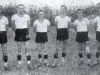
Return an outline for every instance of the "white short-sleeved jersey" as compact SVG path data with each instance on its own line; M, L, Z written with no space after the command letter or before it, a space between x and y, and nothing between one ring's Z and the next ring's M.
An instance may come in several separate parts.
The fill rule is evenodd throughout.
M100 17L98 15L93 21L93 23L97 23L97 30L95 30L100 32Z
M45 19L44 20L41 24L41 22L39 22L39 20L34 21L34 24L32 25L36 26L37 33L38 32L47 32L47 28L50 24L49 20Z
M80 22L77 18L74 22L74 26L78 27L77 28L77 32L84 32L88 31L88 26L90 23L90 22L87 18L83 18L82 22L81 20Z
M71 18L67 16L64 18L60 18L62 17L58 16L55 18L55 22L57 22L57 25L58 29L63 28L68 28L68 24L71 22Z
M25 14L23 17L19 17L18 14L16 14L12 16L11 20L14 21L15 21L15 25L16 29L20 29L27 28L27 22L31 20L30 19L29 15Z
M6 31L6 25L8 24L8 20L7 17L3 16L1 20L0 18L0 31Z

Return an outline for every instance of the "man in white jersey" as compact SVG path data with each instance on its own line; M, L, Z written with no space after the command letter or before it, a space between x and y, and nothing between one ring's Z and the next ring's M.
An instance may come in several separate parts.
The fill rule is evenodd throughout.
M88 19L83 17L83 11L80 9L78 9L77 12L78 20L77 18L74 22L75 31L77 32L76 39L76 41L78 46L79 52L79 56L80 60L79 65L83 63L84 59L83 61L83 55L84 49L86 51L87 55L88 63L87 61L88 66L92 66L91 61L90 62L91 56L89 46L89 40L88 36L89 26L90 23Z
M62 45L62 65L65 65L65 59L66 55L65 50L66 52L66 47L69 36L68 31L69 25L71 21L71 18L67 16L66 15L66 9L67 9L65 5L62 5L60 8L60 15L55 18L55 22L57 30L57 34L56 41L57 39L56 44L56 50L54 54L54 62L52 66L53 67L57 66L57 60L58 56L59 46Z
M95 17L95 19L91 22L94 26L94 28L96 32L96 36L97 46L96 44L97 48L96 55L97 61L94 65L100 64L99 58L100 56L100 15L99 17L100 13L100 2L99 4L98 2L97 7L99 11L99 13L97 17Z
M24 44L25 48L26 56L28 65L28 69L32 69L31 62L30 63L31 59L31 55L29 53L29 45L30 47L29 42L30 39L29 34L30 23L30 19L29 15L25 14L25 9L24 5L20 4L19 6L18 4L17 10L18 8L17 14L14 14L11 19L12 21L12 28L15 33L15 37L14 40L16 41L18 50L18 56L17 54L18 64L18 68L21 68L21 58L22 58L21 54L22 44Z
M0 43L2 48L3 56L4 66L4 70L10 71L10 67L9 69L7 63L8 61L7 48L7 37L8 25L8 21L7 17L5 17L2 13L2 6L0 4Z
M35 41L37 44L37 49L39 52L38 56L39 60L39 63L41 63L37 66L42 66L43 58L44 60L44 64L45 66L49 66L49 64L47 60L48 60L48 54L46 49L45 46L47 41L48 43L48 38L47 34L48 26L50 26L50 24L49 20L45 19L44 16L44 11L43 10L39 10L38 14L39 18L38 19L34 21L33 27L33 31L37 32L36 33L36 36Z

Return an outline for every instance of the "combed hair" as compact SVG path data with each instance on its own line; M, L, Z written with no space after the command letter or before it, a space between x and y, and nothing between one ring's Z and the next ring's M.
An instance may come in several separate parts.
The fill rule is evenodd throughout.
M78 9L77 12L82 11L83 13L82 9Z
M24 8L26 7L22 4L20 4L16 7L19 8L19 6L23 6Z
M2 9L2 6L0 4L0 9Z
M66 10L68 8L64 5L61 5L62 8L63 6Z
M41 12L43 12L44 14L44 10L39 10L38 13Z

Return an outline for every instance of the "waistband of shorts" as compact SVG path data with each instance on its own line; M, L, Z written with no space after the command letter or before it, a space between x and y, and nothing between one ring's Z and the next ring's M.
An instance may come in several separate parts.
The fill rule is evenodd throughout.
M28 28L24 28L22 29L15 29L18 30L28 30Z
M100 33L100 31L95 31L98 32Z
M38 33L48 33L46 32L35 32Z
M69 28L57 28L57 30L60 30L67 29Z
M3 33L7 31L5 31L0 31L0 33Z
M76 32L79 33L89 33L86 31L84 32Z

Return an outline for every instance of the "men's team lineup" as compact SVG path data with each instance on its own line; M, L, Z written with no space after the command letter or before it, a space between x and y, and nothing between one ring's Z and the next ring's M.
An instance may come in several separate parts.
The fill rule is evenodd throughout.
M33 23L33 33L37 34L36 35L34 41L35 39L36 45L36 49L38 52L38 59L39 63L35 68L42 67L40 66L50 67L54 68L57 67L59 52L59 46L62 45L61 50L62 55L61 58L61 65L64 66L66 65L66 58L65 60L66 55L67 45L69 37L69 30L72 26L72 28L76 34L76 40L78 53L79 61L78 60L77 64L80 65L84 63L84 58L83 60L84 55L84 51L86 51L87 62L87 66L92 67L96 65L99 65L100 63L99 59L100 55L100 17L99 15L95 17L93 20L89 20L89 19L83 16L85 15L82 9L79 9L75 12L77 12L77 19L72 22L70 17L66 15L67 9L68 8L64 5L61 5L60 8L60 13L59 15L55 17L55 21L56 31L55 33L56 37L56 48L53 54L53 63L54 64L50 65L48 59L49 58L48 54L49 54L46 49L46 45L48 41L49 43L48 34L48 30L50 27L50 21L44 17L45 15L45 13L43 9L40 9L38 12L38 19L36 19ZM19 4L17 7L17 13L13 15L12 14L11 21L11 28L13 31L15 35L14 40L16 42L17 46L17 52L18 52L16 57L18 62L16 67L19 69L22 68L22 45L24 45L25 49L25 54L27 61L27 68L32 70L33 69L34 69L34 65L32 65L31 59L32 61L32 56L29 51L30 47L30 41L29 43L30 37L29 33L30 34L29 30L31 26L30 25L30 17L29 15L25 13L25 7L23 4ZM8 58L7 47L7 43L9 39L7 41L7 37L8 27L9 22L7 17L3 15L3 9L1 5L0 6L0 42L3 55L4 69L4 70L9 71L12 69L8 66ZM96 31L96 51L95 55L96 59L96 63L94 64L92 63L91 58L92 54L91 53L89 40L89 36L88 34L90 30L90 26L94 26L94 30ZM100 6L99 8L99 13L100 15ZM74 36L73 38L75 38Z

